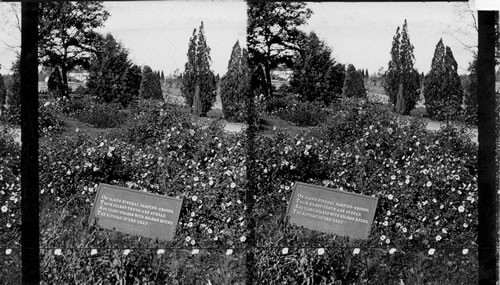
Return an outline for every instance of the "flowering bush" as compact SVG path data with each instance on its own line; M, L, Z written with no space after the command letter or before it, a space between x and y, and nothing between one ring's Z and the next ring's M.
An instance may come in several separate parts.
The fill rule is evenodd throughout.
M372 249L386 247L427 249L433 247L474 248L477 235L477 167L476 147L463 129L448 125L436 133L426 131L422 124L414 120L402 121L363 101L346 102L331 120L311 132L292 137L279 131L270 137L259 137L257 141L257 156L255 174L258 192L254 210L257 222L258 244L263 245L305 247L344 246L343 239L334 235L315 233L288 225L284 216L294 182L298 181L331 187L351 192L378 197L378 205L369 239L359 244ZM289 260L284 266L291 266L298 258ZM270 257L269 263L279 262ZM258 269L264 271L265 265Z

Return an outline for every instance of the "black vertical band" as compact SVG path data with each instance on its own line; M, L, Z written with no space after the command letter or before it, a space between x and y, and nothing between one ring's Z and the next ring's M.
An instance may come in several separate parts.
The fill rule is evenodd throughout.
M22 2L21 8L22 14L21 57L20 61L21 105L21 141L22 145L21 158L21 191L22 198L21 202L22 214L21 236L22 252L22 284L39 284L40 280L39 243L39 189L38 166L38 74L38 52L37 48L38 28L38 2Z

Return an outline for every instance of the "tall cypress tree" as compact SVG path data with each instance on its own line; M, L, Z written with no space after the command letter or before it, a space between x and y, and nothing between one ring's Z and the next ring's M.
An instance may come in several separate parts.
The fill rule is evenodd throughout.
M238 40L233 47L230 60L229 60L227 73L221 78L221 93L222 109L224 116L224 118L231 121L244 122L246 119L245 91L249 84L248 79L247 53L245 49L241 50Z
M196 29L194 29L189 43L187 56L188 60L185 65L185 70L182 76L182 82L181 89L186 103L189 107L193 107L193 99L195 91L197 73L196 70L196 46L197 38Z
M420 88L418 71L414 67L414 48L410 41L408 30L407 22L405 19L402 31L400 32L399 26L396 31L396 34L393 39L393 45L391 51L391 59L386 76L385 90L389 96L389 102L395 106L404 106L403 110L398 108L397 111L403 114L409 114L410 112L415 106L419 98L419 88ZM397 103L398 98L405 101ZM400 96L397 95L401 92Z
M205 35L203 22L201 22L197 37L196 34L196 28L193 32L188 49L188 61L185 66L185 70L183 76L183 84L182 91L186 100L186 104L191 107L193 106L193 99L197 84L199 87L199 93L201 104L201 115L204 116L211 108L216 99L216 82L214 73L210 69L211 62L210 49L207 44Z
M449 119L460 111L463 98L463 91L457 70L458 66L453 56L451 49L443 44L442 39L440 39L436 47L432 62L431 69L425 78L425 88L424 90L425 104L428 115L432 118L443 120L444 119Z
M391 53L391 59L388 64L388 69L385 75L385 81L384 88L389 97L389 103L395 105L396 103L397 94L399 87L399 80L401 72L400 55L399 48L400 50L400 40L401 36L400 31L400 27L397 27L395 37L394 35L392 44Z

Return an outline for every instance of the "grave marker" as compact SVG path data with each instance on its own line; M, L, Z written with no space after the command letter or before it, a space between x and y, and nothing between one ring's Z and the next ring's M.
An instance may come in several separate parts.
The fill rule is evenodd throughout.
M174 236L180 213L182 204L182 199L159 195L106 184L100 184L96 196L90 219L90 224L96 223L100 226L104 228L130 234L140 235L150 238L162 240L172 240Z
M347 236L351 238L362 239L367 239L369 235L371 225L373 221L378 199L373 197L364 195L337 190L330 188L313 185L297 182L294 187L289 205L287 211L290 223L310 229L327 233L334 233L341 236Z

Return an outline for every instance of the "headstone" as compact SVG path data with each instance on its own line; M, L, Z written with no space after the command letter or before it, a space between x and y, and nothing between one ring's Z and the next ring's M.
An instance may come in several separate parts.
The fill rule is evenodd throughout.
M369 235L378 201L378 198L355 193L351 193L330 188L313 185L297 182L294 186L291 199L287 210L287 214L290 218L290 223L310 229L327 233L333 233L342 236L346 236L357 239L367 239Z
M118 231L124 233L144 236L150 238L162 240L169 240L173 239L181 210L182 203L181 199L154 194L106 184L100 184L96 196L90 219L90 224L96 223L100 226L107 229Z

